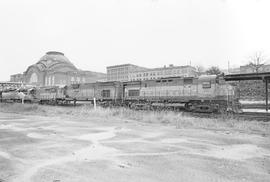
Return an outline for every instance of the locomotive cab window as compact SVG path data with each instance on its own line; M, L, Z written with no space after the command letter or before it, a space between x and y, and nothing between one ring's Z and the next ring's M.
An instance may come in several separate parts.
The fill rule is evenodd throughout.
M211 88L211 82L210 81L208 82L203 82L202 84L202 88Z
M72 88L75 89L77 89L81 86L78 84L72 84Z
M133 97L139 96L139 92L140 94L139 90L129 90L128 92L128 96Z
M102 90L102 94L101 92L102 97L107 98L111 97L110 96L110 90Z

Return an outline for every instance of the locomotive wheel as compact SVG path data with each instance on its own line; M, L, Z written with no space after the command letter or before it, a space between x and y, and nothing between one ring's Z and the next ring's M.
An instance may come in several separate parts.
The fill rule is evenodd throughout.
M185 105L185 109L190 112L196 112L196 106L198 106L194 103L186 103Z
M196 105L195 108L195 112L203 112L208 113L213 112L213 108L209 105Z
M224 106L219 106L218 111L220 114L226 114L227 112L227 108Z

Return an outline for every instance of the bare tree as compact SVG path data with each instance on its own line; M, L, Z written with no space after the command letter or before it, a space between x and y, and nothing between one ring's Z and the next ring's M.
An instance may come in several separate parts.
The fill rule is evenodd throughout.
M196 68L196 70L198 74L198 75L202 75L205 71L205 68L203 66L199 65L194 67Z
M207 69L206 73L209 75L220 75L222 73L220 69L218 67L214 66L210 67L209 69Z
M265 65L266 58L265 57L262 52L257 52L252 56L251 55L250 60L248 66L249 66L253 69L253 73L255 71L257 74L260 70L259 69Z

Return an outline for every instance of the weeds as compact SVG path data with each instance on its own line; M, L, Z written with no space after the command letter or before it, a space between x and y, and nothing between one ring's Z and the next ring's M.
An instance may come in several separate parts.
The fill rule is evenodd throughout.
M179 112L164 111L160 112L150 111L137 111L124 108L100 108L98 107L95 111L92 106L69 107L51 106L47 106L32 104L10 104L0 103L0 112L7 112L27 114L33 115L54 116L64 116L80 118L85 119L93 117L98 117L103 118L107 120L117 119L139 121L139 122L172 125L179 129L184 128L196 128L224 130L240 130L244 132L254 132L270 133L270 123L265 123L256 121L252 121L238 120L234 119L230 116L227 117L223 115L217 118L201 118L189 116L185 116Z

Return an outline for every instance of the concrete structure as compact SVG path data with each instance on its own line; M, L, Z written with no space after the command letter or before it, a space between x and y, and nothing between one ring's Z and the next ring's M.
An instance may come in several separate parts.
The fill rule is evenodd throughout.
M188 65L186 66L179 66L169 65L167 68L166 66L159 68L150 69L139 71L135 71L130 74L129 79L130 81L143 80L148 80L164 78L169 77L175 77L179 76L184 77L196 77L197 75L196 68L193 67Z
M147 68L142 67L131 64L121 64L123 65L108 66L107 69L107 81L127 81L131 79L129 77L132 72L138 71L147 70Z
M240 73L256 73L256 69L253 67L249 65L244 65L246 66L240 66ZM258 69L259 74L260 73L265 72L270 72L270 65L268 64L269 65L264 65Z
M237 74L225 75L225 78L224 76L225 81L235 81L252 80L262 80L265 84L265 108L268 113L269 107L268 101L269 99L269 89L268 89L270 81L270 72L264 72L262 73L251 73Z
M65 57L63 53L59 52L51 51L46 53L36 64L29 66L23 75L23 79L24 83L37 86L46 86L65 85L69 85L73 83L88 83L106 79L106 74L88 71L83 71L78 69ZM14 78L14 75L11 75L12 79Z

